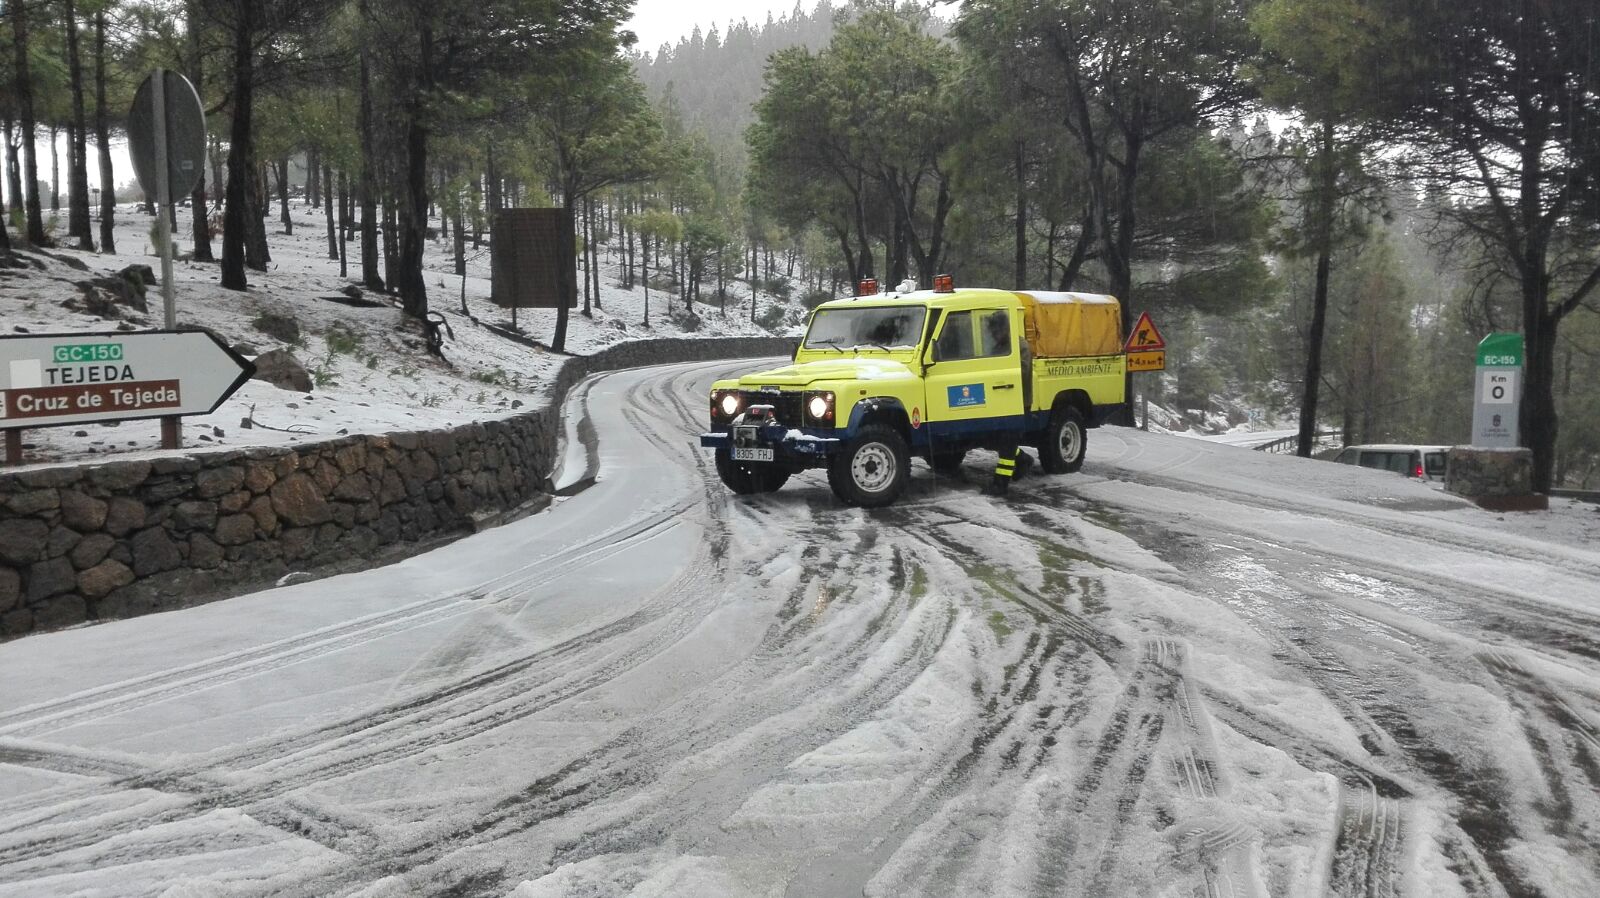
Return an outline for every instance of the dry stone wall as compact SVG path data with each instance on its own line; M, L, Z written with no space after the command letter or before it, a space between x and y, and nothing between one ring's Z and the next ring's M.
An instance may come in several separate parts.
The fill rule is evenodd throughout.
M561 429L560 406L570 387L590 374L643 365L789 354L795 342L774 337L712 340L655 340L626 343L564 364L552 391L552 404L522 414L438 431L352 436L311 444L38 469L0 474L0 639L77 624L186 606L265 586L291 571L330 571L378 561L405 548L471 531L476 521L524 506L545 492Z

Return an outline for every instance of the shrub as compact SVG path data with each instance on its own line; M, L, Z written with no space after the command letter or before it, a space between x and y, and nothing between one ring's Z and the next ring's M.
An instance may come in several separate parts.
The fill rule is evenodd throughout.
M768 330L774 330L787 325L789 320L788 311L782 306L775 304L769 304L767 308L759 312L756 321L758 325Z
M809 291L802 296L801 303L807 310L815 309L817 306L834 298L833 294L829 291L825 290L818 290L816 291Z

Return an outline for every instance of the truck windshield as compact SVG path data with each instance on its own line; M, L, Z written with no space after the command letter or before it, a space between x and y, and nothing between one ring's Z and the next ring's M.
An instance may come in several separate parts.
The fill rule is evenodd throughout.
M837 308L819 310L814 316L804 343L805 348L828 348L846 350L862 347L874 347L888 349L914 348L920 343L926 310L922 305L887 307Z

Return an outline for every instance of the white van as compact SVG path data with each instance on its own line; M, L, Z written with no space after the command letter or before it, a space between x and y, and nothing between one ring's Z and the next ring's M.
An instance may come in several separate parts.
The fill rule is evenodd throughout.
M1442 481L1445 476L1449 446L1400 444L1371 444L1345 447L1332 456L1332 460L1340 463L1393 471L1402 475L1429 481Z

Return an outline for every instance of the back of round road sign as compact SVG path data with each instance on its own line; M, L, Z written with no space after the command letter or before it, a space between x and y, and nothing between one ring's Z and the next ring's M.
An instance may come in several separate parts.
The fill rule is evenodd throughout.
M172 70L156 70L140 84L130 111L128 126L130 154L138 181L148 197L159 203L174 203L190 194L205 168L207 135L204 110L197 92L187 78ZM166 108L166 152L168 164L167 197L157 197L157 144L154 78L163 76L164 104Z

